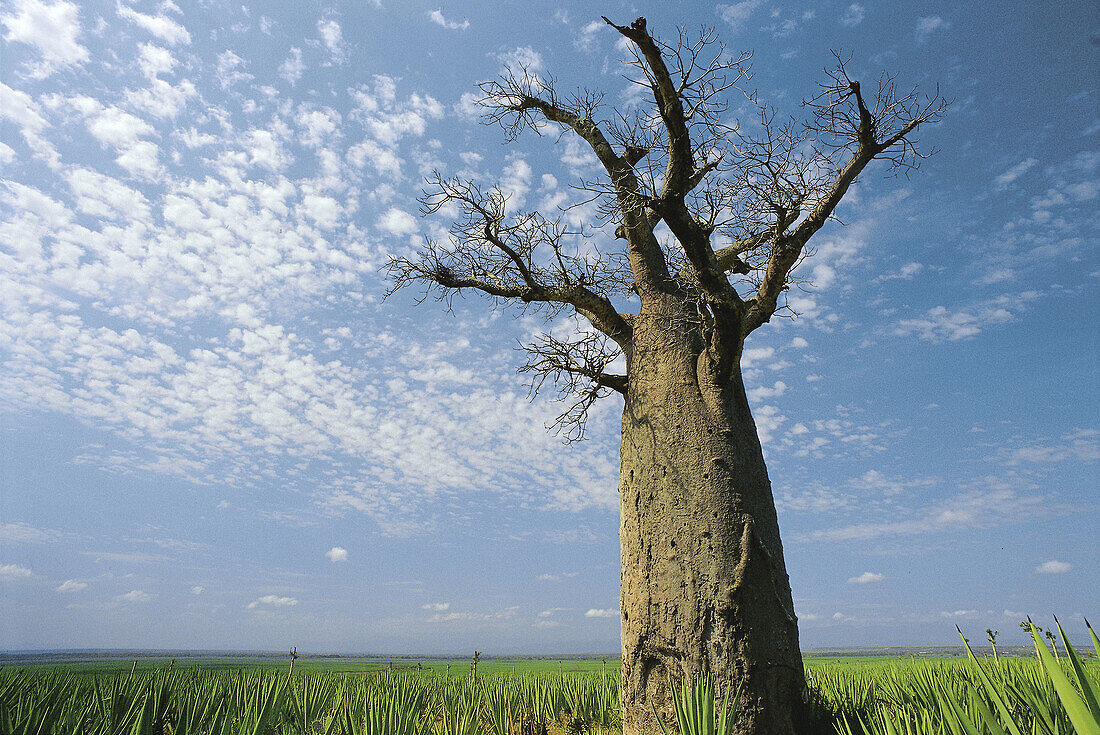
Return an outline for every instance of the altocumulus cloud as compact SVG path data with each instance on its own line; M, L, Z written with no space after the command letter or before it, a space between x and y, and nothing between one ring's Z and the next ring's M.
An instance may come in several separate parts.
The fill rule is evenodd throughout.
M600 609L594 608L586 611L584 615L588 618L617 618L619 615L619 610L615 608Z
M247 605L247 609L255 609L261 606L283 607L294 606L298 605L298 600L290 597L282 597L274 595L265 595L253 601Z
M31 570L16 564L5 564L0 566L0 580L12 580L29 578L34 575Z
M377 227L395 236L410 235L416 232L418 228L416 219L409 213L396 207L391 207L378 220Z
M331 562L346 562L348 558L348 554L347 550L341 547L335 546L325 553L325 555Z
M865 572L858 576L850 578L846 581L850 584L867 584L881 582L884 578L884 574L869 572Z
M43 79L62 67L84 64L89 58L89 51L77 41L80 31L78 5L64 1L48 4L35 0L15 0L13 13L0 17L0 21L6 29L4 39L9 42L20 42L34 47L42 60L29 69L32 78Z
M1035 573L1040 574L1064 574L1070 572L1073 568L1072 564L1066 562L1055 560L1051 560L1039 565L1035 569Z
M153 595L140 590L135 589L127 593L116 596L115 599L122 602L148 602L153 599Z
M88 585L86 583L71 579L65 581L55 589L56 592L61 593L69 593L81 591L87 588Z

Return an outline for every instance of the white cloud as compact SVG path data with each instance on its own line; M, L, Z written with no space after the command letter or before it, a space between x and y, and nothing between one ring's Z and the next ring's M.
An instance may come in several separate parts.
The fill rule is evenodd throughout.
M1043 464L1070 461L1092 462L1100 460L1100 431L1089 429L1082 429L1065 434L1059 439L1034 442L1023 446L1003 449L1000 454L1006 463L1013 466L1023 464Z
M735 33L743 30L745 25L754 12L763 4L763 0L741 0L743 1L730 4L718 4L717 9L718 13L722 20L726 22Z
M135 116L116 107L105 107L91 116L87 126L90 133L103 144L118 148L134 143L143 136L153 133L153 127L147 122Z
M341 547L335 546L325 553L326 558L335 563L338 562L346 562L348 558L348 554L347 550Z
M395 236L410 235L418 231L417 219L407 212L396 207L390 207L379 219L376 224L377 227Z
M537 77L537 73L544 69L544 62L541 54L530 46L522 46L497 54L497 58L501 64L502 71L509 70L518 77L525 76L532 78Z
M519 608L515 605L501 611L485 613L474 613L461 611L453 612L439 612L429 617L425 622L432 623L441 623L461 621L478 622L489 622L510 620L514 619Z
M283 147L279 134L270 130L260 129L249 130L245 137L250 164L263 167L273 172L282 171L293 159Z
M946 29L950 27L950 23L937 15L932 15L919 18L915 30L915 38L917 43L921 44L925 43L933 32L942 29Z
M324 45L330 53L332 61L336 63L341 63L344 59L344 43L341 26L337 21L330 18L317 21L317 29L321 36Z
M846 581L850 584L866 584L877 583L883 581L884 575L880 573L866 572L858 576L850 578Z
M142 603L151 601L153 599L153 595L140 590L135 589L127 593L116 596L115 599L122 602L137 602Z
M155 132L153 126L145 120L114 106L105 107L97 101L85 97L69 98L68 102L85 116L85 124L90 134L105 146L112 148L117 152L116 163L133 175L152 180L157 179L162 171L159 162L159 149L157 145L142 138Z
M1000 306L981 306L976 309L961 309L953 312L941 305L928 310L922 317L900 320L892 332L898 336L916 335L925 340L935 342L946 340L957 341L974 337L990 326L1007 322L1013 319L1012 313Z
M879 283L894 280L911 280L921 273L924 269L924 264L917 262L910 262L903 265L898 271L885 273L875 277L874 281Z
M139 141L121 149L116 159L116 163L132 175L151 180L158 179L163 170L159 162L159 147L150 141Z
M74 167L64 174L74 196L77 209L84 214L115 220L143 221L150 216L149 203L141 193L112 178L88 169Z
M184 26L165 15L152 15L144 14L134 10L121 0L116 1L116 10L119 16L137 25L157 37L171 45L191 43L191 36Z
M960 493L922 507L894 507L881 518L845 526L823 528L795 536L800 540L831 542L867 541L871 539L954 532L977 528L988 528L1016 522L1023 517L1063 513L1064 509L1042 494L1025 492L1019 489L1020 479L1015 476L1003 477L983 477L975 480L972 487ZM890 484L896 485L897 481L891 479Z
M437 612L443 612L449 610L450 606L450 602L441 602L439 603L430 603L422 605L422 609Z
M440 9L429 12L428 15L429 19L434 23L442 27L452 30L465 30L470 26L469 21L465 19L460 22L447 20L443 15Z
M290 56L279 66L279 75L285 79L289 84L294 85L301 77L306 67L302 57L302 53L299 48L293 47L290 50Z
M59 155L55 148L43 137L43 133L49 126L40 113L40 108L26 93L10 88L0 81L0 119L7 119L19 126L22 137L35 156L45 161L52 168L59 167Z
M522 207L526 201L526 196L530 189L533 171L527 161L521 158L516 158L508 163L503 170L500 186L509 198L509 204L518 207Z
M786 392L787 386L783 381L776 381L772 387L763 386L759 386L748 391L748 397L753 403L780 396Z
M46 529L41 529L22 522L0 524L0 542L23 543L39 543L57 540L61 536L58 532Z
M775 354L775 347L757 347L744 349L742 353L741 364L743 368L750 368L759 367L763 361L771 359Z
M34 78L41 79L50 75L56 70L71 66L81 65L89 59L89 51L77 41L80 34L79 12L77 5L61 0L49 5L39 0L15 0L12 14L0 15L0 22L8 29L3 40L28 44L38 51L41 61L31 66L30 75Z
M1051 560L1041 564L1035 568L1035 573L1040 574L1064 574L1069 572L1073 569L1073 565L1069 563L1055 560Z
M320 149L336 138L340 137L340 127L341 117L339 113L328 107L313 108L302 105L299 109L295 119L296 123L302 131L302 142L311 148Z
M422 136L426 132L429 121L442 118L444 113L443 106L431 96L414 93L403 100L398 98L396 79L383 75L376 75L370 86L362 85L350 91L357 104L350 117L361 123L368 137L348 150L348 159L356 168L362 168L369 160L379 174L388 176L395 180L400 180L402 160L397 150L399 143L405 138Z
M171 73L177 61L169 50L151 43L140 43L139 48L138 64L145 76L149 78L154 78L162 74Z
M848 6L846 11L839 20L842 25L849 27L853 27L860 24L864 18L865 14L865 10L864 6L858 3L853 3Z
M4 564L0 566L0 581L9 580L27 579L33 576L32 571L28 568L15 564Z
M594 608L587 610L583 615L588 618L618 618L621 612L616 608L611 608L601 609Z
M1038 160L1034 158L1027 158L1009 169L995 178L994 182L996 186L1003 187L1013 182L1037 164Z
M334 198L315 194L304 194L299 211L314 222L319 227L326 230L336 227L341 220L342 209L339 203Z
M246 61L229 49L227 49L217 56L216 75L223 89L228 89L233 85L251 80L254 76L241 70Z
M282 607L296 606L299 603L297 599L289 597L283 597L270 594L258 598L247 605L247 609L255 609L261 606Z
M135 107L151 114L158 118L167 119L175 118L184 107L190 99L197 96L197 91L194 85L186 79L171 83L161 79L152 79L148 87L141 89L126 91L126 100Z
M461 117L473 120L478 118L485 110L479 105L480 96L470 92L465 92L460 96L459 100L454 106L454 111Z
M574 40L574 45L578 50L589 53L595 51L598 47L597 37L606 24L600 20L594 20L582 27L576 34Z
M385 147L373 140L365 140L352 146L348 151L348 160L355 168L363 168L369 162L378 174L385 176L395 181L400 181L402 177L402 167L403 161L393 149Z
M469 361L485 356L455 339L439 350L425 337L415 358L398 345L404 340L377 328L346 342L345 349L371 353L364 361L326 354L286 306L309 299L325 308L368 304L381 290L378 268L391 230L407 235L417 232L419 219L383 199L371 201L341 147L359 123L372 143L396 155L423 133L444 108L426 94L401 94L395 79L379 77L365 89L356 113L331 117L314 102L303 108L257 98L242 122L213 104L179 131L112 99L57 95L47 109L62 118L75 109L90 131L82 138L157 163L156 141L180 158L154 181L137 184L110 168L66 168L47 191L14 182L0 188L0 240L20 276L0 285L0 343L5 345L5 369L0 376L0 400L7 406L54 412L103 428L126 448L91 448L77 458L110 472L177 477L200 483L218 481L234 493L277 470L288 483L305 482L306 471L293 468L295 456L322 456L350 466L327 479L319 501L326 510L364 512L386 533L411 533L433 524L432 496L440 492L510 494L545 485L534 478L554 477L538 502L564 508L614 505L617 468L611 442L591 442L564 455L555 438L544 431L557 409L547 402L529 403L506 371L469 370ZM29 96L10 90L0 114L17 117L29 132L53 133ZM164 74L174 64L164 50L150 44L135 63ZM414 375L430 381L403 395L391 395L386 381ZM221 76L244 67L228 56ZM463 387L440 397L434 391L446 383ZM372 359L393 367L380 372L366 366ZM386 476L384 483L362 483L364 476ZM384 230L372 227L391 208ZM58 141L73 138L68 122ZM209 69L197 78L209 85ZM501 456L517 458L501 468Z
M55 591L59 593L69 593L78 592L86 589L88 585L86 583L71 579L70 579L63 582L62 584L55 588Z
M204 591L204 587L200 585L195 585L190 588L191 594L196 595L201 595Z
M801 337L796 337L791 340L790 346L796 349L803 349L808 348L809 344L807 340Z

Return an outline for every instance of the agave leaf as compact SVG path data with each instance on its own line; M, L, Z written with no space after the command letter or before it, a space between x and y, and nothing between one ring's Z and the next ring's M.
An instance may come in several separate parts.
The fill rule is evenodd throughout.
M898 735L897 729L894 724L886 708L882 707L879 711L879 713L883 723L884 729L887 735ZM868 729L864 724L864 732L871 732Z
M1093 646L1096 653L1097 657L1100 657L1100 640L1090 624L1086 617L1085 622L1087 628L1088 628Z
M963 641L969 657L973 663L984 688L1008 729L1011 735L1023 735L1014 722L1002 695L992 682L969 646L967 639L963 635L960 628L956 626Z
M1059 622L1055 616L1055 622L1065 648L1084 700L1095 720L1100 721L1100 707L1097 694L1084 671L1082 663L1067 638Z
M941 681L939 683L940 704L945 713L949 711L953 718L952 722L954 731L968 735L981 735L973 723L955 700L955 692L950 689L950 687ZM943 703L947 703L945 707Z
M1031 624L1029 631L1034 641L1047 674L1072 724L1079 735L1100 735L1100 721L1093 714L1067 677L1044 642L1040 638L1035 626Z
M972 692L972 701L974 705L978 710L980 715L980 724L989 730L992 735L1008 735L1003 727L1001 726L996 717L983 698L976 692Z

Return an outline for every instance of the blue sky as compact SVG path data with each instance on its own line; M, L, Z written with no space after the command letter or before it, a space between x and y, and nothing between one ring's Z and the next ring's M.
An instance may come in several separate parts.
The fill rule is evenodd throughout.
M977 639L988 626L1023 644L1017 621L1057 614L1075 630L1097 607L1097 307L1100 170L1097 40L1100 12L1093 3L812 3L748 0L735 4L470 2L259 3L11 0L0 9L0 596L0 649L98 647L467 653L617 652L618 644L617 396L597 407L585 442L568 446L545 428L561 409L545 396L529 401L515 345L544 329L576 331L573 321L496 311L475 297L455 301L452 314L407 292L383 302L385 261L446 230L445 216L420 217L415 197L431 170L503 185L516 205L552 212L580 197L568 184L594 172L592 157L568 138L526 136L514 143L477 121L476 86L510 64L606 92L608 105L636 103L622 77L623 48L598 13L623 23L645 14L652 32L669 39L677 26L714 25L731 49L754 49L754 87L784 115L798 115L835 48L851 54L852 77L871 81L883 70L954 100L944 122L920 132L923 145L941 151L909 178L884 178L881 165L860 180L798 273L810 283L790 296L799 318L774 320L747 344L745 370L775 489L803 646L954 643L956 622ZM736 99L729 117L748 114Z

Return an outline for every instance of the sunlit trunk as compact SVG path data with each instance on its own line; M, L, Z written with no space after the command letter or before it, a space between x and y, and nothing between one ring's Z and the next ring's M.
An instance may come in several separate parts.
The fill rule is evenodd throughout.
M698 365L703 342L686 313L680 316L665 310L659 316L643 313L636 319L629 387L623 416L621 458L621 544L622 682L624 735L661 733L653 708L666 723L675 723L669 683L700 674L712 674L722 692L744 682L738 724L740 733L801 733L807 721L806 691L789 581L785 569L774 503L761 448L739 372L722 386L711 385Z

